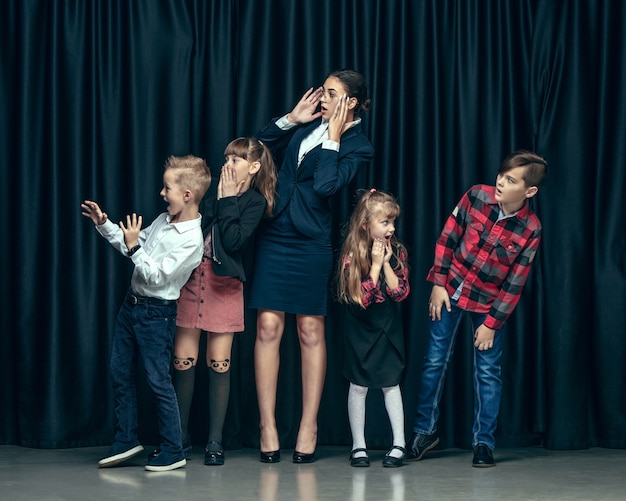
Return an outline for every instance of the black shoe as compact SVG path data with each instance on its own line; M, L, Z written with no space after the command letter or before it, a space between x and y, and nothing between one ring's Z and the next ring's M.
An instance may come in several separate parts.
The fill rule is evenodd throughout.
M483 444L478 444L474 449L474 454L472 464L472 466L477 467L491 467L495 466L495 462L493 457L492 450L487 446Z
M207 465L223 465L225 461L224 451L221 442L214 440L209 440L205 449L204 464ZM216 445L218 448L218 450L209 450L209 445Z
M427 435L423 434L413 433L411 438L407 447L408 451L406 458L407 461L414 461L421 460L426 453L436 447L439 443L439 438L434 434Z
M316 461L315 452L309 454L305 453L302 453L294 450L293 457L293 463L299 464L303 464L312 463Z
M280 462L280 449L275 451L270 452L266 452L260 451L260 462L267 463L276 463Z
M402 447L394 445L390 451L388 451L382 461L383 467L399 467L404 465L403 461L406 455L406 449ZM393 449L397 449L402 452L402 456L398 457L391 456L390 454Z
M367 453L367 449L363 448L358 448L351 451L350 458L350 465L353 467L370 467L370 462ZM355 453L359 452L365 452L366 456L355 457Z

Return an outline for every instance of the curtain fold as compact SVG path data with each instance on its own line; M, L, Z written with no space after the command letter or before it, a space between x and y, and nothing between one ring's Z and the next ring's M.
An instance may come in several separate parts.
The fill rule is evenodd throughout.
M109 1L105 2L10 0L0 3L0 221L5 229L0 266L2 277L0 312L0 443L44 448L101 445L111 442L114 423L108 364L115 317L132 272L131 264L110 247L80 214L81 200L97 199L115 222L134 210L150 221L165 208L159 197L163 164L169 155L195 154L207 159L217 185L225 145L234 137L255 134L270 118L286 114L308 88L320 85L331 70L352 66L365 75L374 104L362 123L376 150L373 164L333 200L335 250L354 203L356 188L375 188L396 194L403 211L396 232L409 249L412 291L403 307L408 363L403 384L407 434L411 431L421 367L428 336L427 300L431 289L425 278L441 226L466 188L476 183L493 183L500 161L515 148L535 149L550 162L547 183L532 203L544 226L544 237L522 299L510 320L503 361L503 397L497 437L499 446L541 445L549 448L626 447L625 299L626 291L625 145L626 121L626 6L619 0L553 2L548 0L349 0ZM226 447L258 447L258 421L253 364L255 311L246 311L246 332L235 336L232 391L224 437ZM464 321L444 391L439 429L443 446L470 448L473 399L471 381L471 329ZM333 302L327 318L328 368L319 421L319 444L351 444L346 408L347 384L341 373L343 346L341 309ZM301 407L298 345L293 319L288 316L281 354L277 415L282 447L294 447ZM373 391L368 398L367 440L371 448L387 448L391 434L381 395ZM199 367L191 424L192 436L201 443L207 434L208 418L206 368ZM139 367L140 433L146 443L158 442L154 406Z

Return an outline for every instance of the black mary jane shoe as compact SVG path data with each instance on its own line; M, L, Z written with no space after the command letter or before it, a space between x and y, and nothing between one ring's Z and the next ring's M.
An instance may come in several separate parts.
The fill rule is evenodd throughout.
M350 458L350 465L353 467L369 467L370 463L369 458L367 454L367 449L363 448L358 448L351 451ZM363 452L367 455L363 456L355 457L355 453L360 453L358 452Z
M280 462L281 457L280 456L280 449L275 451L270 452L266 452L260 451L260 462L265 463L276 463Z
M293 463L298 464L305 464L312 463L316 461L315 450L314 452L309 454L296 451L294 451L292 458L293 459Z
M207 443L207 447L205 448L204 465L223 465L225 461L224 451L221 442L215 440L211 440ZM209 445L214 445L218 446L218 450L209 450Z
M406 455L406 449L402 447L394 445L386 454L383 459L382 462L383 467L400 467L404 465L403 461ZM401 450L403 456L397 457L391 456L390 454L393 449Z

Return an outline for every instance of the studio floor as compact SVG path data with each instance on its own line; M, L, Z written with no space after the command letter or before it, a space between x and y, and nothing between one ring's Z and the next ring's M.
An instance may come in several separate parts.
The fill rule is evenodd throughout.
M257 449L227 450L225 466L204 466L202 447L194 447L193 457L184 468L169 472L156 473L144 471L145 453L122 466L108 469L97 468L97 460L107 452L108 446L71 449L36 449L0 445L0 499L9 501L34 500L66 501L137 500L201 500L246 501L383 500L387 501L414 500L626 500L626 450L596 448L577 451L550 451L542 448L500 449L495 452L497 467L482 469L471 467L472 454L469 450L449 449L434 451L419 462L410 462L400 468L383 468L380 463L385 451L370 451L371 468L351 468L348 463L348 449L344 447L322 447L318 449L318 462L306 465L296 465L291 462L291 450L282 450L283 461L272 465L259 463Z

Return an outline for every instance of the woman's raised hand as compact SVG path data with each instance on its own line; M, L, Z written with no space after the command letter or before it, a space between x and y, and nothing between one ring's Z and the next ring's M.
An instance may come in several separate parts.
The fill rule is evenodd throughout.
M349 105L349 96L345 94L340 96L332 116L329 121L329 129L328 127L329 140L339 142L347 120Z
M323 94L322 86L316 89L312 87L306 92L288 115L287 118L290 122L298 124L310 122L321 116L321 111L316 111L318 105Z

